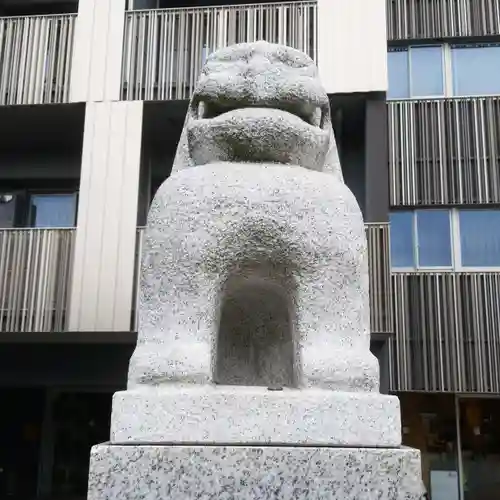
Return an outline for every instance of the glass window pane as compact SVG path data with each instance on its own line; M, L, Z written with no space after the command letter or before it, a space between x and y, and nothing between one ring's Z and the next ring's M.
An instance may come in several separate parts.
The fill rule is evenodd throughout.
M432 47L414 47L410 49L411 72L411 93L412 97L434 96L442 96L444 93L444 82L442 46L434 46Z
M16 198L14 194L8 193L0 193L0 228L10 228L14 227L16 206Z
M408 52L406 51L390 51L388 54L388 90L387 97L390 99L405 98L409 97L409 75Z
M454 95L459 96L477 95L500 94L500 46L482 47L471 47L452 47L453 88Z
M32 227L72 227L75 225L76 203L76 196L73 194L44 194L42 195L34 195L31 197L30 212L30 221Z
M447 210L421 210L417 212L418 265L424 267L451 267L452 263L451 238L450 231L450 212Z
M500 266L500 210L459 210L461 261L462 266L477 267L493 267Z
M390 214L390 238L391 264L393 268L404 267L415 267L414 256L413 225L413 212L395 212Z

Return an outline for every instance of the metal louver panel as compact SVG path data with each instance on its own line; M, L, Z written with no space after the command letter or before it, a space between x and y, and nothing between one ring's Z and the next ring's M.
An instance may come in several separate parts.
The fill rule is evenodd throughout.
M500 97L479 97L432 100L398 101L388 103L389 145L390 204L394 206L401 205L466 204L500 203Z
M76 14L62 15L34 16L0 18L0 105L29 104L64 103L69 102L70 78L75 27L77 17Z
M264 39L270 42L281 43L300 49L315 59L317 52L317 2L311 0L295 2L207 7L132 11L126 12L122 74L123 100L158 100L189 99L197 82L200 71L206 57L218 48L237 43Z
M392 390L401 391L475 392L500 393L500 273L393 273L393 286L395 301L395 338L391 340L390 352L392 377Z
M432 39L450 37L462 37L483 36L500 34L500 0L387 0L387 27L389 40L416 39Z
M393 321L392 287L390 270L389 233L389 224L365 224L367 238L369 266L370 308L370 329L372 333L390 333L394 332Z
M0 231L0 332L46 332L66 330L66 314L70 285L75 229L26 229L14 230L8 229Z

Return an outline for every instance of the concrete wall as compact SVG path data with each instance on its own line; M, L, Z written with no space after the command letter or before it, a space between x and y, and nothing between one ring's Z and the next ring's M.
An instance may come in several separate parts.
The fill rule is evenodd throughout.
M84 331L130 331L135 255L135 249L140 167L143 102L107 102L87 104L82 160L79 205L70 306L69 329Z
M387 91L387 71L386 0L318 0L318 27L319 31L318 40L318 63L323 84L329 94L339 93Z

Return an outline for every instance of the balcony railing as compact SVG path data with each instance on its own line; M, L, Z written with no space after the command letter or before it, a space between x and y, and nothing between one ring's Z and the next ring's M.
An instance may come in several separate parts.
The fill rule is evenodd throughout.
M500 393L500 338L499 334L500 314L500 273L416 273L393 273L393 282L395 309L395 337L391 340L390 358L392 391L473 392Z
M368 248L369 269L370 305L370 328L372 333L393 333L392 287L390 270L391 270L389 246L389 224L365 224Z
M430 1L406 0L387 0L387 24L389 40L408 39L437 39L445 37L466 37L495 35L500 34L500 0L434 0Z
M389 224L366 224L365 228L368 243L370 296L370 323L371 331L378 333L393 333L392 288L390 270L389 245ZM136 298L138 295L139 271L143 240L144 228L138 228L137 242L136 281ZM138 323L137 314L135 314L135 328L137 331ZM137 311L138 303L137 298L134 309Z
M390 204L395 205L474 204L500 203L500 187L498 166L500 162L500 97L474 97L419 100L393 101L388 104L389 134Z
M0 18L0 105L62 103L69 101L70 81L70 76L76 18L76 14L12 17Z
M191 96L206 57L216 49L236 43L257 41L261 39L294 47L309 54L315 60L317 53L317 0L261 4L136 11L126 12L122 74L123 100L160 100L187 99Z
M66 316L70 283L75 229L6 229L0 231L0 332L41 332L62 331L66 330Z

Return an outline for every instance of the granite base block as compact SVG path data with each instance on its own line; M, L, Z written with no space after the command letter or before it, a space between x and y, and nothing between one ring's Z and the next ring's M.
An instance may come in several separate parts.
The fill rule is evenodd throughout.
M399 398L375 393L326 391L313 389L272 391L262 387L240 387L230 386L194 387L170 386L168 390L151 388L114 393L110 441L115 444L150 443L189 444L280 445L288 445L378 447L396 447L401 445L401 430Z
M189 500L193 499L244 500L303 500L320 499L343 500L421 500L422 488L419 451L406 448L386 449L374 448L217 446L118 445L104 444L93 447L91 455L88 500Z

